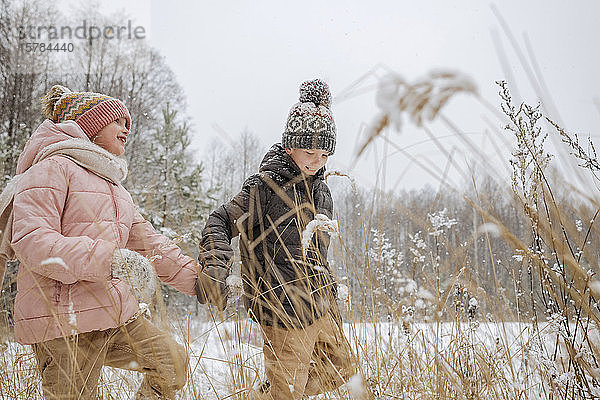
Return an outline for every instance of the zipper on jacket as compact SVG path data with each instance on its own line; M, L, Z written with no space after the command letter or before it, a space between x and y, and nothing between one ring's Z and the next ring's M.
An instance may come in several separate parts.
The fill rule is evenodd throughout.
M114 217L115 215L115 227L117 231L119 241L118 245L120 248L123 241L120 228L119 219L119 214L118 207L113 185L107 181L111 194L113 200L113 204L115 212ZM112 282L110 282L114 290L117 294L119 298L119 302L117 306L118 308L118 321L123 323L122 319L123 305L124 301L123 300L123 296L117 285Z
M106 182L108 185L110 190L114 208L115 214L115 226L116 228L119 241L119 246L121 246L122 241L123 243L119 222L119 215L118 208L113 186L110 182Z

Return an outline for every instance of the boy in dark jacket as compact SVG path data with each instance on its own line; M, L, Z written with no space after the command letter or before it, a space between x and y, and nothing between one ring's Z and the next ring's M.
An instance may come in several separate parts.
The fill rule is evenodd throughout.
M326 82L316 79L300 85L300 102L291 107L281 144L274 144L264 157L258 173L248 178L239 193L229 202L219 207L209 216L200 245L200 259L206 267L199 276L197 288L200 303L209 301L224 309L226 301L226 279L229 273L233 251L230 244L232 238L240 234L241 271L245 294L244 302L252 318L260 324L264 340L265 367L268 380L255 395L259 398L272 399L297 399L335 389L347 380L355 371L350 348L343 334L336 302L336 282L329 269L327 254L330 239L326 232L316 231L306 249L302 245L302 234L308 224L319 214L332 218L333 203L330 191L324 180L325 163L336 147L336 128L330 109L331 95ZM222 292L210 291L217 286Z

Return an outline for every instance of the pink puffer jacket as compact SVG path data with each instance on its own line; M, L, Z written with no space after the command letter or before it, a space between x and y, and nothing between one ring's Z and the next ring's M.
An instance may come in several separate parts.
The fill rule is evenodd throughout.
M71 120L57 125L47 119L31 137L18 161L17 173L25 173L18 183L13 206L14 213L12 246L20 262L14 311L16 340L23 344L32 344L78 333L117 327L132 317L138 310L138 304L125 283L111 276L111 261L114 249L127 248L145 255L155 255L153 263L158 276L162 281L185 293L193 295L198 265L194 260L182 254L179 248L162 235L158 234L136 209L129 193L122 186L111 183L63 156L53 156L31 166L36 154L46 146L66 139L87 137L78 125Z

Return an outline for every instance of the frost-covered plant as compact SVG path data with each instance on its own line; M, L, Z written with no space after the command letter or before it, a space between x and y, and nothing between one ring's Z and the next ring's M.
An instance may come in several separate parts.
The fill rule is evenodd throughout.
M469 322L473 322L479 309L479 303L477 299L470 293L468 289L460 285L455 286L454 298L454 303L456 311L457 320L461 321L464 315Z
M499 93L502 100L501 106L504 113L510 121L504 128L513 135L516 140L516 144L510 162L513 172L513 190L520 194L524 200L530 202L529 206L538 211L538 201L545 183L545 178L544 174L551 160L551 156L545 149L545 144L548 134L542 130L539 121L542 116L539 105L533 106L523 103L517 108L513 103L507 83L503 81L497 82L501 89Z
M409 233L409 238L411 243L411 247L409 249L413 257L412 260L413 264L420 265L424 268L425 260L425 255L424 251L427 246L425 242L421 236L423 232L419 231L413 235Z
M302 233L302 247L304 251L309 247L313 234L317 230L328 232L330 235L335 234L339 234L339 228L337 220L333 220L329 219L326 215L320 214L316 214L313 220L309 222Z
M577 159L579 160L579 166L586 169L589 169L594 177L598 180L600 179L597 175L598 171L600 171L600 163L598 160L598 156L593 142L589 136L588 139L587 150L580 144L578 133L570 134L562 128L555 122L546 116L546 120L552 125L553 125L561 137L561 140L569 146L571 150L571 154Z
M431 230L429 233L429 235L436 237L440 236L446 230L457 224L457 220L446 215L448 209L444 208L443 210L436 212L432 214L428 214L427 216L431 225Z
M404 264L404 254L393 247L385 233L372 228L373 240L373 246L369 251L369 255L380 290L375 291L385 296L379 298L381 305L385 305L389 314L401 317L403 324L409 324L415 316L422 317L426 315L434 298L431 293L420 285L417 277L410 275L410 268ZM414 247L410 250L415 258L419 258L417 262L424 262L426 256L420 253L426 248L425 242L420 237L420 231L412 237Z
M401 280L403 275L402 270L404 258L403 253L394 248L385 234L385 232L381 232L376 229L372 229L373 237L373 243L374 247L369 251L370 257L375 266L375 272L380 284L387 295L397 292L396 284Z
M517 139L511 163L513 171L513 190L519 200L530 223L530 237L517 239L505 236L515 247L514 259L525 269L528 279L517 276L517 306L522 309L525 304L522 294L529 294L528 308L533 312L533 328L535 335L541 331L539 316L545 315L547 329L554 337L556 350L549 352L539 350L537 366L549 387L561 394L565 398L593 398L599 386L595 370L600 362L600 352L588 337L600 320L600 311L592 306L600 295L590 287L591 278L597 273L597 269L583 266L584 262L589 265L596 265L597 259L586 260L584 250L591 232L591 225L582 239L583 228L579 218L567 223L567 211L558 204L545 173L552 157L544 148L547 135L540 125L543 115L540 106L533 107L523 103L518 107L514 106L506 82L497 82L501 88L502 110L510 121L506 128ZM597 164L595 149L587 152L580 146L577 136L572 137L547 118L557 129L563 140L574 152L574 156L582 162L581 166L594 171ZM557 352L561 347L566 353Z
M359 154L386 128L390 126L400 132L403 122L403 114L407 114L410 119L418 126L422 126L424 121L432 121L451 98L458 93L464 93L477 94L477 86L470 77L458 71L444 70L433 70L424 77L412 83L408 82L397 73L389 73L380 79L376 96L376 102L380 111L368 127L366 133L367 139L360 149Z

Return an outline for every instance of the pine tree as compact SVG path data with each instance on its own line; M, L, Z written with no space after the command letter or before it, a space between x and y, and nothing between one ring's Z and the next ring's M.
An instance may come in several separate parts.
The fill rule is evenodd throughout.
M209 199L214 190L203 188L203 166L194 160L189 147L191 142L189 126L188 121L179 122L177 116L178 112L167 105L162 111L162 123L160 127L156 128L150 136L150 150L147 157L148 170L152 173L153 179L141 188L133 191L139 200L138 204L143 206L145 217L159 230L171 237L186 236L186 241L198 242L204 223L204 219L210 210Z
M189 124L185 121L179 121L177 110L173 110L168 103L162 111L162 124L149 135L149 151L147 161L147 169L154 178L145 185L131 192L137 202L142 208L141 213L159 231L179 243L187 254L193 256L196 252L196 243L199 241L206 217L210 211L209 202L214 190L203 186L203 166L195 162L189 146L191 142ZM175 304L179 305L194 303L189 297L184 297L172 289L163 285L163 291L167 306Z

